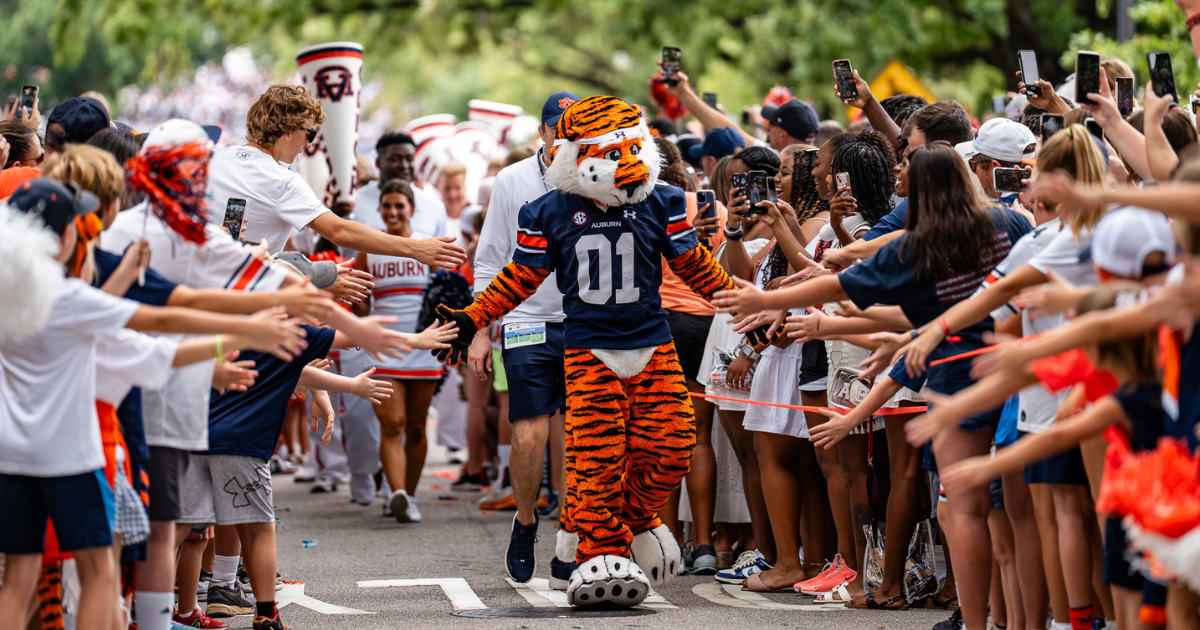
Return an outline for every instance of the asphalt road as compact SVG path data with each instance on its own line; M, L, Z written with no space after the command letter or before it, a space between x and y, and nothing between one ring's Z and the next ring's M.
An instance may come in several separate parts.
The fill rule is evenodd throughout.
M683 576L670 583L639 609L648 612L639 616L539 618L466 618L454 615L455 610L516 609L551 615L571 615L574 609L565 608L565 597L543 587L553 549L555 525L543 519L538 550L539 567L531 587L510 585L503 572L503 557L512 520L511 513L481 513L474 501L480 493L462 493L453 499L449 487L450 466L429 465L417 495L424 522L406 525L381 516L381 500L367 509L350 503L346 487L333 494L310 494L311 484L297 484L286 476L275 477L274 489L280 526L278 535L279 567L285 579L304 582L285 587L278 597L285 623L292 629L519 628L623 629L628 628L851 628L925 630L948 615L941 611L866 611L812 606L812 598L787 594L745 595L735 587L722 589L709 577ZM232 628L251 628L250 617L234 618Z

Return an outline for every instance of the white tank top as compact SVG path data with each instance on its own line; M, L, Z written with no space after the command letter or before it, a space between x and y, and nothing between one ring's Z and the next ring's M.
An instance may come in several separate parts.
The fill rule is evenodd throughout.
M425 292L430 280L430 266L410 258L383 255L367 254L367 266L375 284L372 295L372 314L395 317L399 320L389 328L414 333L423 301ZM413 232L411 238L417 239L429 238Z

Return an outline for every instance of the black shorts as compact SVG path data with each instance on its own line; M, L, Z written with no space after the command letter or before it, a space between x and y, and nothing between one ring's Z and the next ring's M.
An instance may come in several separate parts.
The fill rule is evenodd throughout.
M565 382L563 332L563 323L546 323L546 336L545 343L502 350L502 354L509 395L509 421L553 414L565 406Z
M667 310L667 320L674 341L679 363L685 376L689 380L697 380L697 376L705 354L708 350L705 345L713 320L713 316L699 316L681 312Z
M1075 446L1069 449L1028 465L1024 468L1024 479L1027 484L1043 484L1088 485L1086 470L1079 447ZM1019 432L1020 437L1024 437L1027 432Z
M187 451L166 447L149 446L150 456L147 472L150 479L148 495L150 500L148 511L150 521L177 521L182 517L181 487L189 462L189 455Z

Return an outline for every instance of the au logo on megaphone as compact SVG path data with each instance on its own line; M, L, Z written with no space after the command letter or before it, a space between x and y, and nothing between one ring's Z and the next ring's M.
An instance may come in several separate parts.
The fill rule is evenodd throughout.
M316 85L318 98L327 98L333 102L338 102L345 96L353 96L352 77L352 70L342 66L326 66L318 71L314 76L314 81Z

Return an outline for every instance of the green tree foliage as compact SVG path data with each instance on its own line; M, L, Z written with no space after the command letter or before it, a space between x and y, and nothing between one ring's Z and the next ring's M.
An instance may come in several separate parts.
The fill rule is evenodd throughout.
M1038 50L1045 78L1061 81L1070 71L1071 52L1081 45L1137 63L1136 53L1153 47L1177 52L1176 72L1193 81L1186 34L1181 35L1183 17L1170 0L1142 0L1135 9L1143 35L1120 47L1109 38L1115 31L1114 2L1048 2L1041 0L693 0L687 3L634 0L27 0L1 0L28 28L8 28L0 37L0 59L15 59L22 67L38 62L95 87L133 81L163 81L209 58L226 45L252 45L258 57L273 60L281 74L294 68L292 54L301 46L336 39L356 40L366 46L366 75L386 78L384 98L403 118L442 110L463 114L468 98L478 97L517 103L536 112L543 94L562 88L584 93L608 92L647 103L646 81L664 44L684 48L684 67L700 90L717 92L731 110L758 100L772 84L781 83L817 103L823 114L841 118L844 111L831 92L830 60L848 57L868 80L893 56L907 63L940 96L958 99L977 112L987 111L992 96L1015 88L1016 51L1027 48Z

